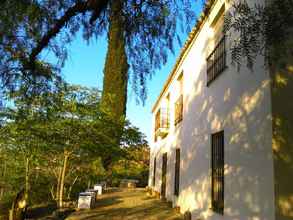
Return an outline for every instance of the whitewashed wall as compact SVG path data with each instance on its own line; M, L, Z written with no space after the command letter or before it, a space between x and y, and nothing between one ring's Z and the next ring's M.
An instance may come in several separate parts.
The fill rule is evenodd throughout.
M167 175L167 199L173 202L173 206L180 206L182 214L188 210L192 212L193 219L199 219L254 220L274 220L274 184L272 150L271 94L270 93L270 76L264 68L263 58L259 57L253 72L246 69L244 64L239 73L236 68L231 65L231 60L229 52L227 61L228 67L208 88L206 84L206 58L209 52L210 32L209 24L225 0L219 0L211 12L210 19L206 22L187 53L162 99L170 93L170 110L171 114L170 129L168 136L164 139L152 144L150 176L150 186L153 173L153 157L157 157L156 183L154 190L160 192L161 182L162 154L168 152ZM222 130L225 132L225 182L224 197L225 207L223 216L211 212L211 172L210 168L211 154L211 134ZM183 78L184 92L184 106L183 121L175 127L174 122L174 104L178 96L178 88L175 81L182 71L184 72ZM180 186L180 194L178 198L173 195L174 187L175 153L175 147L181 148ZM160 104L154 112L154 117L157 110Z

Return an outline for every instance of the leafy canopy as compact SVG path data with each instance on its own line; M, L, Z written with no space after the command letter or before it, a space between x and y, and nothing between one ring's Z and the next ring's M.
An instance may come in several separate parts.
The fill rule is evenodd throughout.
M82 31L85 40L102 36L108 32L111 0L55 0L45 1L23 0L5 0L0 3L1 8L0 13L0 56L5 58L0 60L0 74L2 87L10 90L22 83L29 81L29 85L33 84L37 77L48 79L54 74L60 77L60 69L64 64L67 57L66 43L70 42L78 31ZM144 101L146 97L146 79L152 75L154 71L166 63L168 51L174 51L175 40L180 38L178 30L190 32L190 25L194 23L195 14L190 0L123 0L123 14L124 34L126 41L126 49L129 66L129 75L132 80L133 87L137 95ZM47 52L56 56L57 63L49 63L43 55Z
M114 122L103 115L99 105L100 99L100 91L94 88L69 85L64 85L54 92L48 91L29 97L14 92L13 96L14 104L1 109L0 114L1 121L0 132L0 190L5 189L5 196L0 199L0 208L2 200L7 201L24 186L25 178L25 162L28 157L30 161L30 185L32 202L47 201L49 197L54 198L57 186L59 171L62 166L65 152L70 154L65 182L66 196L76 195L85 188L89 181L97 181L105 178L106 174L104 160L110 158L112 163L118 163L122 160L136 160L132 163L139 163L140 148L147 152L148 147L143 134L127 121L122 129L123 133L121 145L117 145L115 136L121 125ZM142 164L137 168L132 166L132 173L141 176L141 171L146 172L148 166ZM135 149L136 154L135 158L131 156L131 149Z

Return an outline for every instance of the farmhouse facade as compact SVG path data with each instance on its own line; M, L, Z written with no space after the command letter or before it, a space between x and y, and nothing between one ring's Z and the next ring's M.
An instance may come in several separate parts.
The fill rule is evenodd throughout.
M162 198L173 203L173 207L179 207L181 213L190 212L193 220L201 219L218 220L293 220L293 59L292 54L281 54L279 60L269 68L265 67L264 57L260 55L256 58L253 72L243 64L239 71L231 62L231 56L229 48L237 36L234 32L227 35L223 34L224 15L234 1L222 0L213 0L208 2L201 19L191 32L189 38L182 49L181 53L153 108L151 153L150 164L149 187ZM249 4L253 5L260 2L256 0L248 0Z

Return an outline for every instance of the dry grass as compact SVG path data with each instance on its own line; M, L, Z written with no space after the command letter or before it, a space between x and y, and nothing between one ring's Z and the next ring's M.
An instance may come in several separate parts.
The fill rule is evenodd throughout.
M83 210L75 212L69 216L66 220L181 220L184 218L173 210L173 209L168 206L168 204L152 197L147 196L146 192L142 189L135 189L131 190L123 190L116 192L108 193L100 196L97 201L94 209L88 210Z

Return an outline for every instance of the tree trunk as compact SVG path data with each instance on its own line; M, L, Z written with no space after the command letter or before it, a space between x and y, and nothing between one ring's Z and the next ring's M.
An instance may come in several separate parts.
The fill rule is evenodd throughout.
M54 184L53 184L50 189L50 192L52 200L55 200L56 202L56 192L54 192Z
M78 176L76 176L74 180L70 186L68 190L67 199L69 200L71 197L71 193L72 189L78 178Z
M60 167L62 166L58 167L58 176L56 190L56 197L55 195L56 201L59 201L60 185L62 173L62 167Z
M0 201L1 201L4 195L4 185L6 174L7 164L5 160L4 162L4 166L2 176L2 178L1 178L3 182L0 182L0 184L2 184L0 187Z
M111 2L111 9L110 22L108 36L108 47L104 71L103 89L102 98L101 102L103 110L111 116L115 121L119 122L124 120L126 112L127 94L128 70L128 65L125 47L124 26L122 10L123 6L123 0L116 0Z
M0 191L0 201L1 201L4 194L4 188L5 187L1 186Z
M63 206L63 199L64 183L66 171L67 163L69 156L70 155L66 152L64 152L64 159L62 171L60 185L59 201L59 208L62 208Z
M88 180L87 188L89 189L91 185L91 180Z
M25 198L26 204L28 204L29 196L29 187L30 189L29 180L29 166L30 160L27 156L26 160L25 173Z

